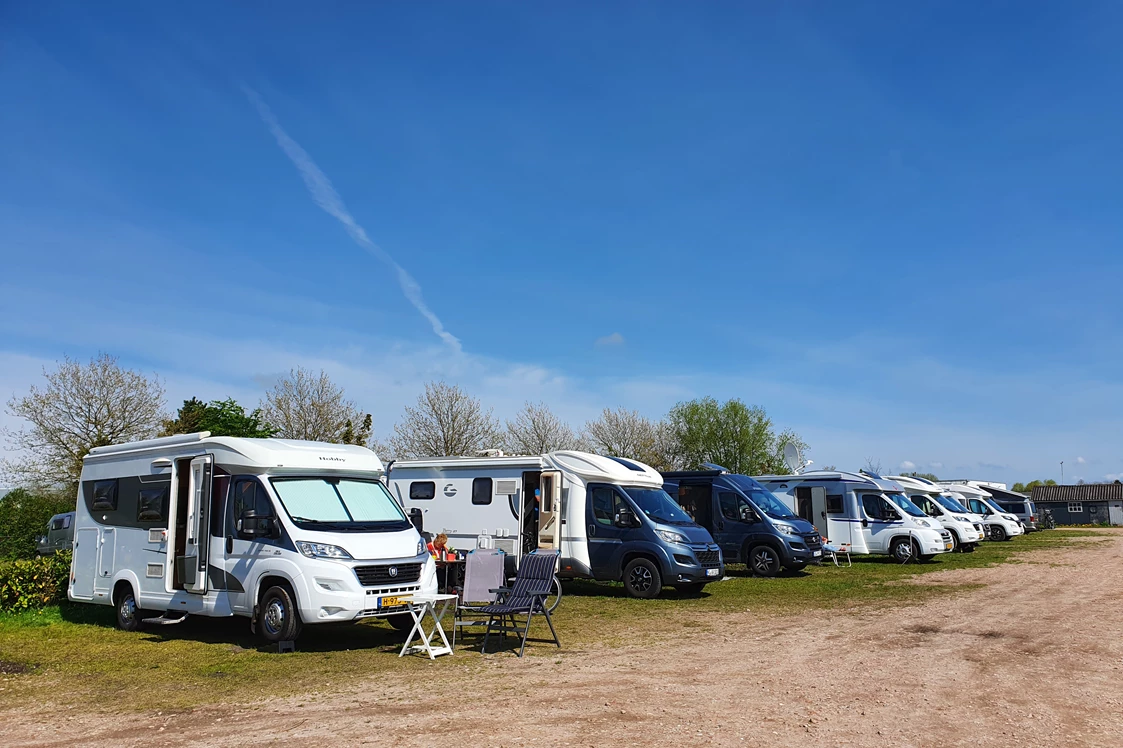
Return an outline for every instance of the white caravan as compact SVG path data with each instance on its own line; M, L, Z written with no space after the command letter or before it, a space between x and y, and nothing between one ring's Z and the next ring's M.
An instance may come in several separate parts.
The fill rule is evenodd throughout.
M900 484L872 475L834 471L814 471L790 475L753 476L800 516L813 523L823 536L836 546L848 546L853 554L887 554L903 562L913 558L927 559L952 549L950 534L908 500Z
M392 494L413 517L420 513L420 523L427 532L446 534L455 549L489 545L504 550L515 559L538 548L560 549L559 576L624 581L627 592L634 597L654 597L665 584L693 593L725 574L720 550L706 529L696 524L663 490L663 477L654 469L640 462L573 451L556 451L541 456L449 457L392 462L387 477Z
M992 496L984 489L965 483L940 482L940 487L954 497L974 514L979 516L985 527L991 540L1008 540L1025 533L1024 528L1015 516L1005 512L993 502Z
M951 535L954 550L971 553L986 536L981 518L971 519L963 507L953 504L947 499L941 500L942 488L928 481L907 476L887 476L887 478L900 484L911 501L927 515L937 520Z
M304 624L351 621L372 616L389 617L396 627L412 623L403 606L411 594L436 592L435 567L419 535L379 480L383 465L374 453L362 447L290 440L213 437L206 432L96 448L84 459L77 503L69 600L116 606L118 625L132 631L142 623L178 623L189 615L250 617L256 629L269 641L293 641Z

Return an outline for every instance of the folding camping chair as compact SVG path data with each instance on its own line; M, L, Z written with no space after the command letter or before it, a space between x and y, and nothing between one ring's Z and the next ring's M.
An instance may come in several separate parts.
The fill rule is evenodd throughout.
M497 594L494 590L502 587L505 580L504 575L506 554L502 550L478 548L468 552L465 564L465 575L463 588L459 591L460 596L455 613L452 645L455 649L456 633L458 628L472 626L485 626L488 620L463 620L464 613L474 614L477 619L483 607L497 601Z
M548 623L555 644L560 648L561 644L553 625L550 613L545 604L546 597L551 594L554 576L560 552L556 550L544 551L535 550L523 556L514 581L510 588L500 588L493 591L502 596L500 601L480 609L479 613L486 613L489 617L481 652L485 654L489 637L493 629L500 631L505 641L508 630L518 634L520 629L515 615L526 615L525 624L522 628L522 642L518 657L523 656L531 622L535 615L543 615Z
M836 567L841 566L839 559L840 555L844 555L847 562L846 567L852 566L851 553L851 546L849 543L845 544L832 544L824 539L822 547L824 558L830 558Z

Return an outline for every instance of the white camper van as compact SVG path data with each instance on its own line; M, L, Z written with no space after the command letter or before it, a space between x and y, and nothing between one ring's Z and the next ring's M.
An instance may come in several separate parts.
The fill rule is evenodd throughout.
M905 476L888 476L888 480L893 480L901 485L909 499L926 514L939 522L950 533L954 550L971 553L985 537L982 520L978 518L972 519L966 511L960 511L946 501L940 501L942 488L926 480Z
M755 478L800 516L811 522L831 544L848 546L853 554L888 554L902 562L915 558L925 560L952 549L951 535L906 498L902 486L874 475L836 471L812 471L793 475L760 476Z
M77 502L69 600L116 606L119 626L134 631L141 623L176 624L189 615L250 617L257 630L269 641L292 641L306 624L352 621L373 616L389 617L397 627L411 622L403 604L414 593L436 593L435 567L417 532L381 483L382 465L376 454L363 447L287 440L214 437L206 432L96 448L85 458Z
M574 451L559 451L535 456L450 457L392 462L387 480L392 494L411 515L419 511L424 531L446 534L454 548L471 549L482 543L504 550L515 559L538 548L560 549L559 576L623 581L629 595L653 598L665 584L696 593L708 582L723 578L724 570L720 549L707 530L694 522L663 490L663 477L651 467L635 461Z
M981 519L991 540L1009 540L1026 532L1016 516L1005 512L993 502L991 495L985 489L965 483L940 482L940 487Z

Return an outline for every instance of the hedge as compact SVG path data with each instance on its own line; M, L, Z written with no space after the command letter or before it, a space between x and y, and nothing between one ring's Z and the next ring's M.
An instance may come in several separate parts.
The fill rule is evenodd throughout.
M28 560L0 561L0 611L11 612L35 609L65 601L70 572L71 552L60 552L52 555Z

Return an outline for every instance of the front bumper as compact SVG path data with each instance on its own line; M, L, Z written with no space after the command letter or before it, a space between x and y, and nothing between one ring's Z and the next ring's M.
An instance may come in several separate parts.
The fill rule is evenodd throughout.
M675 549L668 560L668 567L665 571L665 582L669 584L680 583L694 583L715 581L721 579L725 573L723 557L719 547L715 544L697 543ZM689 552L683 551L689 548Z
M304 594L298 594L301 616L304 623L346 622L364 618L391 615L406 611L405 601L414 594L437 594L437 583L435 565L428 553L418 557L369 561L329 562L310 568L304 576ZM420 575L396 581L380 579L376 581L367 576L365 585L356 570L374 566L385 567L404 566L421 563Z
M784 542L784 552L786 557L784 561L784 566L797 565L804 565L822 560L822 545L820 536L816 533L795 536L789 535L782 535Z

